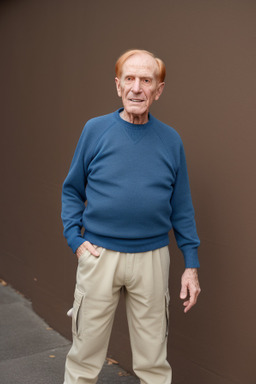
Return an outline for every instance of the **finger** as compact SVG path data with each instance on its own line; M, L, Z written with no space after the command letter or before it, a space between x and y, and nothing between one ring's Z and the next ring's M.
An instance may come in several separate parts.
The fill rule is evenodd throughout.
M85 243L87 242L82 243L77 249L76 252L75 252L78 259L79 259L86 250L87 249Z
M186 313L197 303L195 302L191 302L189 301L185 307L184 312Z
M187 288L188 287L184 284L183 283L181 289L180 293L180 297L181 299L185 299L186 298L188 293Z
M184 302L184 304L183 304L185 308L184 309L184 313L186 313L192 308L194 304L189 300L189 301Z
M196 292L192 294L191 295L191 296L189 300L183 303L183 304L185 307L184 311L185 313L189 311L196 303L197 302L197 298L198 294Z
M95 247L95 246L90 243L91 242L86 241L86 248L93 256L98 257L99 257L100 253L98 251Z
M184 313L186 313L191 309L193 305L191 304L190 304L186 306L184 310Z

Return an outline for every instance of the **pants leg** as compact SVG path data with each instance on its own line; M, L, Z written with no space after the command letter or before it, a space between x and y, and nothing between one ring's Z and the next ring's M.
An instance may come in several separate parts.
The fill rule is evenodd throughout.
M126 296L127 313L132 347L134 371L140 379L142 384L171 384L171 369L166 359L168 299L169 256L168 246L158 250L144 253L126 254L99 248L100 258L93 257L88 251L80 257L77 272L77 280L72 318L73 345L66 359L65 380L64 384L95 384L105 359L116 307L118 303L121 287L125 286L127 291Z
M170 384L172 379L172 371L167 359L167 335L168 331L169 299L168 283L169 273L169 253L168 246L151 252L135 254L131 274L127 278L126 285L126 303L127 313L133 357L133 368L136 374L140 379L142 384Z
M118 254L98 247L100 254L99 259L87 252L81 256L78 263L77 276L77 282L75 292L75 297L72 316L72 323L73 343L70 351L67 356L65 370L65 379L64 384L95 384L106 357L107 350L115 313L119 298L120 292L120 287L115 277L118 261Z

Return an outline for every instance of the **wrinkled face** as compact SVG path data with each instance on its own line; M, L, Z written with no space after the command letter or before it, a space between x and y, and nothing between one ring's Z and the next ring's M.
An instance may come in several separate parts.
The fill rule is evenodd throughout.
M123 65L121 77L115 79L118 94L122 99L125 114L139 117L147 120L149 109L154 100L158 100L163 90L164 83L159 83L157 75L158 73L158 66L154 58L147 54L142 53L140 54L136 54L127 59Z

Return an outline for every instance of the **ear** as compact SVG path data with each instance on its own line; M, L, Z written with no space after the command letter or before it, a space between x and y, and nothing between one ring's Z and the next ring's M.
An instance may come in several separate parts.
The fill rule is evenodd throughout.
M120 79L117 77L115 77L115 82L118 96L121 97L121 88Z
M158 100L160 97L163 91L165 84L166 83L162 82L158 84L157 87L155 96L155 100Z

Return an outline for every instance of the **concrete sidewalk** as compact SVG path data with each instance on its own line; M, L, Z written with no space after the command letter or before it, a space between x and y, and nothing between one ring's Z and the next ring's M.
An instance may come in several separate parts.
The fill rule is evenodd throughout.
M65 359L67 353L70 347L70 341L66 339L52 329L33 311L31 303L9 286L4 286L0 284L0 384L63 384L63 378ZM139 380L133 376L128 374L116 364L108 365L106 361L98 379L98 384L139 384Z

